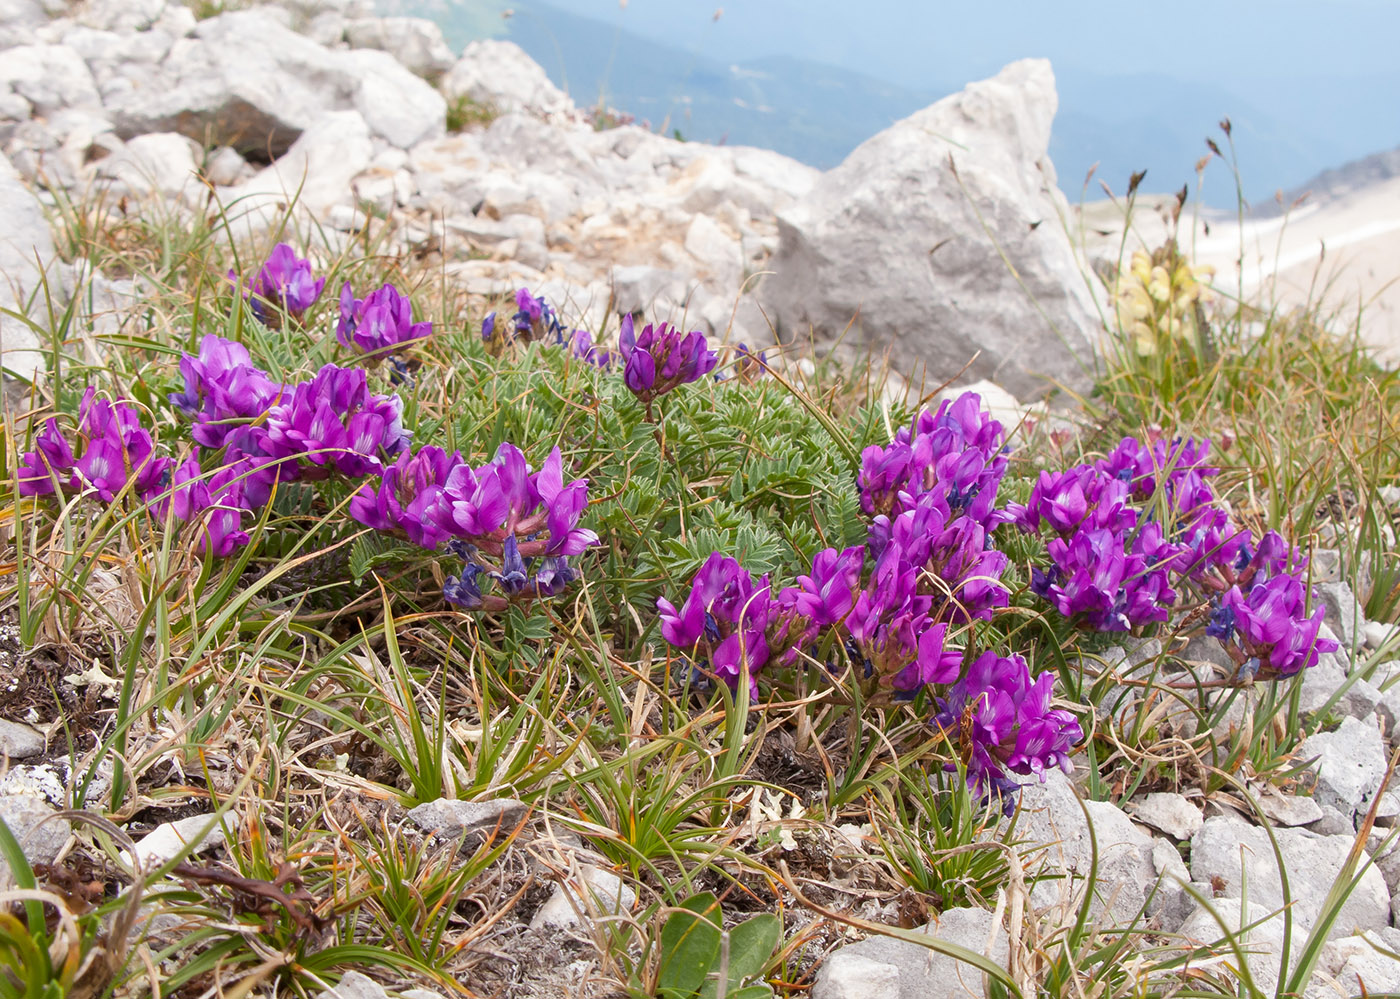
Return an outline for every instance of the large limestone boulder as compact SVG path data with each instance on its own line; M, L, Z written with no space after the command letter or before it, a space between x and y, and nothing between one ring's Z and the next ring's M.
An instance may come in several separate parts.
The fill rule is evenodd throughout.
M417 75L431 80L437 79L454 66L455 56L443 37L440 28L431 20L411 17L359 18L347 23L344 38L355 48L382 50L389 53L405 67Z
M1024 399L1046 389L1038 374L1077 384L1085 380L1072 352L1089 356L1098 326L1098 313L1062 222L1067 209L1047 153L1057 98L1051 66L1047 60L1023 60L907 118L862 144L838 167L826 173L796 205L779 213L780 245L761 295L784 336L804 338L813 330L819 343L839 337L850 326L843 343L878 353L888 349L898 370L909 372L915 385L924 371L931 386L957 374L977 354L966 379L990 378Z
M325 219L333 207L347 201L353 179L370 165L373 155L370 130L363 117L354 110L328 113L303 133L287 154L242 184L222 192L224 203L230 205L234 214L244 219L255 229L274 224L285 207L294 201L317 219Z
M493 108L499 113L520 112L541 116L566 115L574 110L573 102L550 81L544 70L515 43L499 40L475 40L466 46L461 57L441 83L449 98L465 97L479 104Z
M27 312L25 306L36 293L42 295L41 284L44 277L39 265L47 266L54 258L54 247L50 230L39 202L21 180L7 159L0 153L0 310ZM0 366L8 372L28 377L45 366L39 339L28 325L0 312Z
M281 156L304 131L332 111L357 110L375 134L402 149L444 133L446 104L440 94L386 53L369 50L333 51L292 30L269 11L251 10L228 13L201 22L192 36L175 43L160 70L108 104L123 137L155 132L180 132L198 141L229 145L248 156Z

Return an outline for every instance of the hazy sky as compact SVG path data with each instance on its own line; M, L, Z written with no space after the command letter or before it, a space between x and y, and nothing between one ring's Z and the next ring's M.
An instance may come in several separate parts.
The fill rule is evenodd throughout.
M1056 127L1062 187L1076 191L1088 164L1104 160L1126 177L1127 165L1152 165L1152 186L1173 189L1193 177L1193 166L1222 116L1234 120L1245 187L1254 200L1301 184L1318 171L1400 145L1400 0L1180 0L1172 4L1090 4L1050 0L958 0L725 0L553 0L542 2L725 63L785 54L856 70L920 92L943 95L1025 56L1049 57L1055 69L1061 108ZM1223 177L1208 184L1232 201L1233 182Z
M718 57L741 59L773 54L794 54L856 68L910 87L956 85L994 72L1005 63L1024 56L1048 56L1055 62L1108 73L1159 72L1247 84L1260 78L1347 77L1394 74L1400 33L1400 3L1395 0L1181 0L1173 4L1081 3L1050 0L996 0L987 3L935 0L729 0L721 5L711 0L628 0L624 7L616 0L552 0L557 6L603 19ZM1400 122L1399 100L1393 115Z

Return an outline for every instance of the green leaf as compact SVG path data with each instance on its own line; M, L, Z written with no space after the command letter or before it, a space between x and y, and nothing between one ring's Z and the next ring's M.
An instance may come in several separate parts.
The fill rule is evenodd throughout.
M357 583L373 570L382 566L403 563L422 553L422 549L403 541L387 537L377 532L373 532L358 538L353 545L349 557L349 565L354 579Z
M736 926L729 932L729 979L732 984L760 975L766 966L781 936L782 929L781 920L774 914L764 913L755 916Z
M704 892L682 901L679 911L673 912L664 923L661 935L662 963L658 978L659 990L687 997L695 995L717 962L721 936L719 903L712 893Z

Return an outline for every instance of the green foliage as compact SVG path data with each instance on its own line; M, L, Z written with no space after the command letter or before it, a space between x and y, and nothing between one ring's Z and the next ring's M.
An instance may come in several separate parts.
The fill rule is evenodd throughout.
M446 127L449 132L456 133L486 127L499 116L499 111L491 104L476 101L467 94L461 94L447 102Z
M761 913L724 931L720 904L712 893L705 892L686 899L668 917L662 927L660 943L660 960L656 996L660 999L715 999L723 982L723 995L737 999L758 999L774 994L767 983L742 984L761 975L771 959L783 932L780 920L772 914Z

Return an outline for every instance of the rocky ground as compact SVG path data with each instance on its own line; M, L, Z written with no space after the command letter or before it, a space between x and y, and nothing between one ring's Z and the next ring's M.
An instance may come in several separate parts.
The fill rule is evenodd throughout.
M1084 385L1102 299L1076 255L1069 213L1045 153L1056 100L1048 64L1021 62L879 135L826 175L768 151L677 142L629 125L600 130L513 45L480 41L455 55L428 21L375 17L352 1L269 4L207 17L167 0L0 0L0 305L46 322L45 296L58 303L81 289L86 330L113 331L140 302L142 288L127 275L97 273L65 243L56 218L94 212L227 213L226 239L245 240L280 222L287 207L323 253L349 252L371 224L390 232L387 252L437 263L445 280L482 301L528 287L596 331L628 313L682 321L732 341L765 342L776 336L842 340L854 353L889 348L895 369L916 387L959 375L990 378L1025 399L1047 373L1070 385ZM1298 710L1327 712L1333 724L1303 744L1292 794L1254 786L1288 879L1286 891L1269 837L1242 791L1197 795L1154 793L1084 804L1062 774L1025 788L1019 829L1027 842L1044 846L1028 869L1085 875L1097 861L1095 916L1123 926L1145 912L1144 930L1206 942L1219 938L1220 918L1249 929L1260 983L1271 989L1284 930L1277 910L1291 897L1294 931L1310 929L1358 840L1369 862L1332 927L1310 996L1400 991L1400 860L1400 795L1383 787L1400 717L1400 641L1389 627L1364 621L1348 580L1322 578L1329 630L1343 648L1307 673ZM815 980L813 999L914 999L981 993L980 979L908 941L876 935L834 949ZM7 699L0 748L12 765L0 782L0 816L21 835L63 803L70 776L23 697ZM926 932L1014 965L1029 945L1008 913L952 908L927 923ZM0 314L4 366L25 376L49 366L38 331ZM550 925L579 925L566 892L538 905L525 951L539 950ZM1017 905L1073 911L1072 880L1033 880ZM1395 237L1363 203L1342 202L1353 247ZM49 863L66 847L68 828L52 822L25 845L31 861ZM108 678L77 675L56 682L72 712ZM15 690L25 682L0 634L0 673ZM1156 653L1136 647L1113 653L1125 676ZM355 978L339 986L344 999L383 994L372 980ZM628 904L622 884L594 869L595 890ZM1307 266L1290 243L1280 255L1287 281ZM1165 707L1155 723L1168 734L1192 723ZM1307 215L1291 227L1300 246L1319 237ZM436 813L408 815L427 834L445 823ZM1105 718L1138 708L1126 698L1101 707ZM1221 729L1244 722L1249 692ZM561 996L569 968L553 968Z

